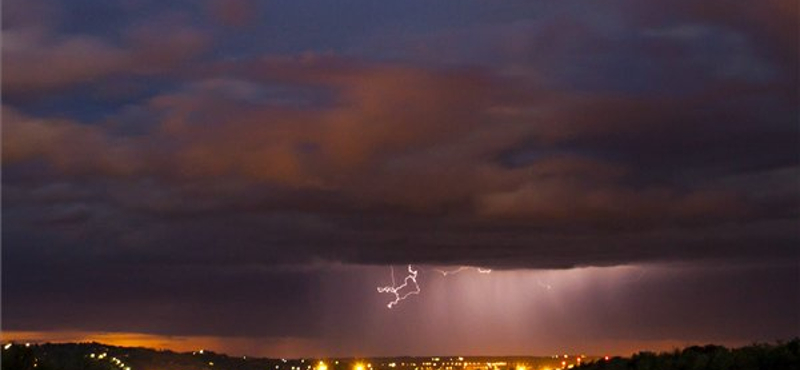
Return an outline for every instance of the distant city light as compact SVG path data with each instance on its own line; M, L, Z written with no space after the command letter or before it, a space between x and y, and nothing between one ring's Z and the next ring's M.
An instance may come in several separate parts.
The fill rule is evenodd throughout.
M9 343L5 345L4 348L4 349L8 350L7 349L11 348L12 344L13 343Z

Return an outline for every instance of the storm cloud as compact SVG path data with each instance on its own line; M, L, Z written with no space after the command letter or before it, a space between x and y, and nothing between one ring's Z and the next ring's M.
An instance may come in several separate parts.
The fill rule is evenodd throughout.
M329 266L360 268L402 264L488 267L499 270L540 269L661 264L774 266L786 277L797 267L800 160L798 118L797 3L780 0L699 5L695 2L563 2L548 4L467 2L459 4L368 6L357 1L328 16L280 2L214 1L192 8L137 1L91 7L84 2L8 1L3 6L3 268L4 324L15 330L49 330L59 312L71 312L60 329L155 332L161 334L302 336L326 330L324 322L302 319L323 315L313 302ZM240 317L197 325L205 317L246 311L246 325ZM197 317L173 320L195 304ZM128 304L143 313L138 322L126 314ZM276 26L280 13L291 19L284 29ZM299 26L313 18L317 27L312 30ZM124 298L106 298L119 287ZM88 325L84 318L102 318Z

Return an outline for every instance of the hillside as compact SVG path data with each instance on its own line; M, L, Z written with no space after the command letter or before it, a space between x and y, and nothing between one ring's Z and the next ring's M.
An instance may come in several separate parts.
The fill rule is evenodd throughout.
M577 368L583 370L726 370L793 370L800 369L800 339L795 339L786 343L771 344L754 344L749 346L733 349L715 345L693 346L680 350L657 354L650 352L641 352L629 358L613 358L606 361L597 361L589 364L585 364Z
M98 343L26 344L5 344L2 350L2 369L11 370L266 370L448 370L535 370L564 368L587 370L764 370L800 369L800 338L788 342L772 344L756 344L734 349L714 345L694 346L663 353L641 352L627 358L617 357L606 359L589 356L551 357L524 357L416 358L412 357L392 358L375 358L365 362L353 359L333 359L319 367L316 359L279 359L234 357L206 350L184 353L155 349L111 346Z

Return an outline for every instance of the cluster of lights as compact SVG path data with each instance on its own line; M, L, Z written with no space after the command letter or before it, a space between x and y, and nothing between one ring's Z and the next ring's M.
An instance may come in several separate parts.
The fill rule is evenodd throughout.
M131 370L131 367L125 364L123 361L116 357L110 357L109 360L111 363L118 367L122 370ZM108 356L108 354L104 352L104 353L97 354L91 353L89 356L90 358L98 360L98 361L106 359Z
M200 349L200 350L192 352L193 355L200 355L205 354L205 350L204 349ZM214 362L210 361L206 363L208 364L207 365L212 367L214 366ZM246 356L243 356L243 359L246 360ZM131 370L129 369L124 369L127 370Z
M13 345L13 342L10 342L5 345L2 347L6 350L10 349ZM24 345L26 348L31 346L31 343L25 343Z
M416 370L477 370L481 369L492 370L532 370L527 363L510 364L504 361L488 362L476 362L465 361L464 357L450 358L431 357L429 361L419 363L413 362L392 362L379 364L381 368L395 368L399 367L403 368L412 367ZM586 357L585 355L574 356L571 360L569 355L554 355L552 359L561 360L554 368L548 367L540 367L536 370L548 370L571 369L580 365ZM290 370L338 370L339 360L333 362L337 367L331 368L325 361L319 360L315 365L309 364L305 366L291 366ZM92 354L88 357L98 360L107 359L121 370L132 370L123 361L116 357L108 357L108 353ZM372 364L359 361L352 364L351 370L374 370ZM191 353L194 355L202 354L206 352L202 349ZM2 347L6 349L11 348L12 343L8 343ZM280 362L288 363L288 359L282 358ZM305 359L300 359L299 363L306 364ZM208 362L208 366L214 366L214 362ZM276 370L280 369L280 365L275 365ZM610 360L607 355L604 360ZM246 360L246 356L241 357Z
M399 366L403 367L410 366L417 366L417 364L415 363L407 363L403 362L399 364L395 362L391 362L393 363L381 363L381 366L387 366L393 368Z
M420 362L421 368L416 362L386 363L380 363L381 367L398 368L412 367L416 370L454 370L454 367L460 367L466 370L474 369L501 370L512 370L508 363L503 361L493 362L473 362L465 361L464 357L451 358L443 360L439 357L431 357L430 361ZM587 356L583 355L572 356L566 354L552 356L556 361L561 360L555 368L541 367L537 370L548 370L571 369L582 364ZM91 353L89 358L101 361L106 359L121 370L132 370L130 366L126 365L122 360L116 357L109 357L107 352L97 354ZM373 370L372 363L355 362L350 370ZM324 361L320 360L313 366L313 370L332 370ZM519 363L512 365L514 370L532 370L527 363ZM304 366L291 366L291 370L312 370L312 364ZM2 346L4 350L9 350L15 344L10 342ZM201 349L191 354L204 354L205 350ZM610 361L610 356L603 356L604 361ZM412 270L409 265L409 272L415 275L416 271ZM288 363L288 359L282 358L282 363ZM25 343L24 347L30 347L32 343ZM305 359L300 359L300 363L306 364ZM214 366L214 362L208 362L208 366ZM274 369L280 369L280 365L276 365ZM338 359L334 364L339 365ZM242 358L246 360L246 355ZM34 367L38 366L35 362Z
M317 364L312 366L312 364L306 362L306 359L300 359L299 362L305 365L291 365L287 368L290 370L313 370L329 370L328 366L325 362L320 360ZM274 366L274 369L278 370L281 369L286 369L286 367L283 367L279 364ZM283 364L287 364L290 362L285 358L281 358L280 360ZM335 365L339 363L338 361L335 361Z
M373 370L373 367L372 363L368 363L364 364L363 362L357 362L353 365L352 370Z
M586 357L585 355L574 356L574 363L568 362L570 356L566 354L562 356L556 355L552 357L555 359L563 359L561 362L561 369L571 369L576 366L580 366L583 361ZM608 356L606 356L605 359L608 360ZM546 370L551 370L549 369L543 369Z
M553 355L551 364L541 365L524 361L509 362L505 361L470 361L462 357L430 357L421 362L382 362L374 364L362 360L351 362L348 368L340 368L339 361L331 360L313 360L299 359L290 361L285 359L279 359L288 366L275 365L275 370L559 370L574 369L586 362L586 355Z
M8 344L3 345L3 350L8 350L12 348L13 344L12 342L6 343ZM38 358L34 358L33 368L34 366L34 368L38 367ZM31 345L31 343L26 343L25 342L24 347L29 348Z
M450 361L440 362L441 358L435 357L430 359L433 362L423 362L420 364L424 367L440 367L440 365L446 368L450 368L454 366L461 366L465 367L470 366L486 366L495 369L509 365L507 362L472 362L464 361L464 357L458 357L458 361L454 361L451 357ZM409 366L416 366L416 363L410 363ZM517 370L525 370L523 367L523 369L517 368ZM401 365L405 366L407 364L404 363Z
M585 363L586 355L556 355L551 357L554 361L549 365L537 365L526 362L489 361L487 362L465 360L464 357L453 357L447 358L431 357L425 361L419 363L413 362L391 362L379 364L381 369L392 369L400 367L402 369L425 370L562 370L575 368ZM372 370L354 367L352 370Z

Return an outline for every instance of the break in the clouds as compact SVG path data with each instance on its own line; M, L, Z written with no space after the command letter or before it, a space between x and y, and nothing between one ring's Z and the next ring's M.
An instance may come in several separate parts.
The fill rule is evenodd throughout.
M798 42L796 1L755 2L519 2L515 1L367 2L210 1L201 3L5 1L3 8L3 172L4 322L16 331L60 329L206 335L336 338L324 323L309 319L322 313L295 308L315 305L324 266L414 264L487 266L498 269L551 269L638 264L698 264L710 266L771 266L783 272L796 268L798 237ZM205 317L246 312L247 322L216 321L199 325ZM676 331L670 338L707 338L717 325L704 331ZM725 338L786 336L780 329L759 333L754 331ZM72 313L60 328L50 317L63 309ZM738 269L734 279L747 280L755 269ZM187 305L205 307L194 317L183 313ZM797 304L797 291L775 290ZM632 327L623 340L647 337ZM740 313L770 310L744 305ZM118 289L126 298L105 298ZM689 297L676 287L675 300ZM344 343L337 351L358 351ZM143 314L135 320L128 306Z

